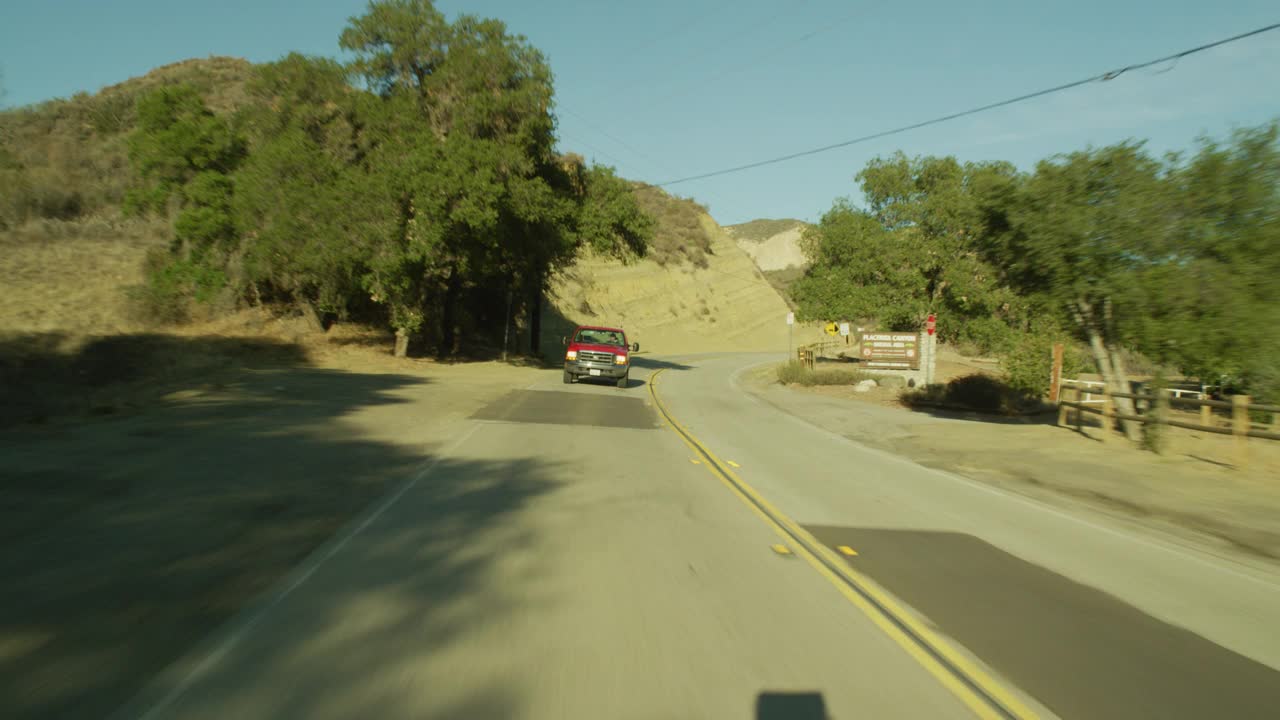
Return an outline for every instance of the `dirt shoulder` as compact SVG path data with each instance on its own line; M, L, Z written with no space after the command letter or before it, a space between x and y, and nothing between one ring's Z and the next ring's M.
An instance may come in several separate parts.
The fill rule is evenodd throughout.
M116 337L104 373L136 359L170 358L177 368L142 388L142 380L91 387L110 414L12 425L0 431L0 465L6 469L0 513L0 573L7 591L0 595L0 704L8 718L104 717L135 693L142 683L247 604L376 499L414 475L459 430L459 420L511 388L529 385L542 371L493 362L456 365L397 359L353 341L306 349L281 340L264 352L237 356L226 348L264 342L253 338L165 335Z
M741 380L743 388L783 410L856 441L905 456L927 465L1060 504L1083 503L1094 509L1119 516L1246 562L1280 566L1280 465L1280 442L1252 441L1247 469L1233 469L1231 437L1171 429L1168 452L1162 456L1138 449L1118 438L1112 443L1102 442L1099 427L1086 425L1083 432L1056 426L1056 414L1012 419L961 413L912 411L897 405L896 390L881 388L861 394L848 387L782 387L775 382L772 366L745 373Z

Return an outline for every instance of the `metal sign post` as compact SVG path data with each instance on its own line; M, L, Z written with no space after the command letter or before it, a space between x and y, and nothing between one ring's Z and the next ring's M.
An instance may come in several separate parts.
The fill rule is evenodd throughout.
M936 315L931 313L927 316L926 325L926 336L923 350L928 355L925 364L925 386L932 385L935 379L936 367L937 338L936 337Z
M790 359L793 346L793 331L795 319L794 312L787 312L786 321L788 328L788 348L786 356L788 360Z

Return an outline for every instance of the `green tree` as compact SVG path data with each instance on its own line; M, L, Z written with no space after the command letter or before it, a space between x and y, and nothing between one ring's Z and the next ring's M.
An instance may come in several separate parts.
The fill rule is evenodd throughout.
M1022 186L1010 214L1011 229L994 250L1025 293L1042 295L1050 304L1066 311L1089 346L1102 376L1114 392L1130 392L1121 349L1138 335L1141 319L1150 312L1152 298L1142 280L1174 260L1168 248L1172 220L1161 165L1132 143L1064 155L1038 164L1035 172ZM1136 442L1141 432L1137 422L1125 421L1125 433ZM1134 414L1131 400L1117 398L1117 407L1126 414Z
M181 190L193 177L203 172L230 173L244 154L243 141L227 121L208 109L198 91L191 85L181 84L159 88L139 97L137 108L137 125L128 142L130 162L142 185L128 193L125 206L127 211L148 212L163 210L170 197Z
M626 259L645 256L656 227L656 220L642 211L628 182L618 177L613 168L602 166L583 167L577 162L570 160L566 164L574 165L571 170L576 176L573 187L581 198L580 209L576 222L576 228L581 244L600 254Z
M370 167L397 207L392 231L377 240L365 282L373 298L386 304L397 335L397 352L405 352L410 337L432 327L443 352L455 350L466 315L483 311L463 299L495 294L476 291L486 287L518 288L535 327L549 273L572 257L585 238L608 245L607 231L615 231L613 248L630 252L637 243L618 196L608 191L608 182L588 171L577 189L555 149L551 72L541 54L499 21L463 15L451 24L426 0L390 0L371 3L365 15L352 19L340 38L342 47L357 56L350 68L379 99L365 119L370 142ZM606 206L584 212L583 204Z
M944 314L940 336L947 340L966 339L978 341L985 351L1008 341L1011 326L1028 323L1027 305L1002 282L998 268L992 266L984 252L991 236L1007 227L1007 203L1019 176L1011 166L1001 163L960 164L953 158L908 158L900 153L889 158L872 160L858 175L868 207L864 212L846 200L838 201L817 226L806 229L802 244L814 265L792 289L803 316L812 319L855 318L879 323L896 330L916 330L931 311Z
M235 177L234 216L245 234L240 282L253 297L279 298L344 318L363 303L365 276L374 246L390 229L396 209L367 162L360 131L359 96L346 82L346 70L335 61L292 54L280 61L258 67L248 87L252 102L243 119L250 136L250 153Z
M1280 222L1280 124L1236 131L1227 143L1202 138L1196 152L1188 158L1171 157L1169 175L1175 220L1168 253L1170 260L1149 275L1152 311L1145 315L1138 340L1144 352L1174 364L1186 372L1213 382L1223 380L1262 397L1280 399L1280 334L1266 331L1280 320L1280 307L1274 302L1275 279L1280 276L1280 256L1277 252Z

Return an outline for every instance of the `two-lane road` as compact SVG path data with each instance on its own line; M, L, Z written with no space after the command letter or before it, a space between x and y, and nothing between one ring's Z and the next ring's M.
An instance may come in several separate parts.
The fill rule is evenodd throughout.
M627 391L603 384L562 386L558 372L483 409L419 473L316 554L271 595L158 680L121 714L121 718L751 718L809 718L820 703L832 718L936 718L1058 713L1064 717L1263 717L1280 705L1280 593L1270 581L1151 540L972 485L825 434L738 390L732 377L760 357L641 359ZM842 583L843 574L823 568L804 542L826 544L884 600L888 610ZM783 518L781 524L748 500L753 491Z

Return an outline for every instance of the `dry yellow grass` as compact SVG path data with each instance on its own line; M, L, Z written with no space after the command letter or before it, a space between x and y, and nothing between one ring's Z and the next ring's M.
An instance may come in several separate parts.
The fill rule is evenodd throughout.
M148 249L165 246L166 230L161 223L141 221L91 220L82 222L38 221L13 231L0 233L0 277L4 278L5 300L0 306L0 332L60 332L78 336L103 335L141 330L140 325L129 317L124 288L143 282L142 263Z

